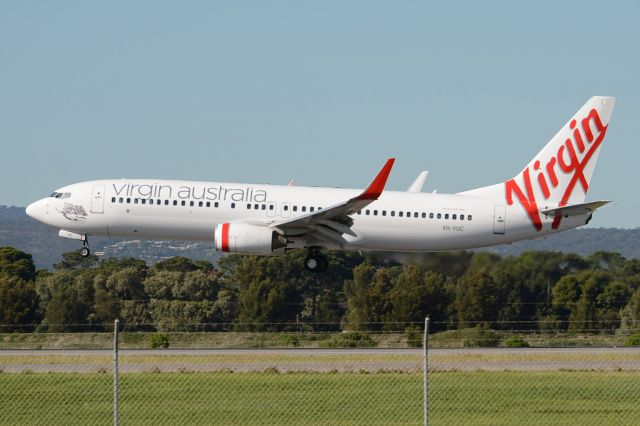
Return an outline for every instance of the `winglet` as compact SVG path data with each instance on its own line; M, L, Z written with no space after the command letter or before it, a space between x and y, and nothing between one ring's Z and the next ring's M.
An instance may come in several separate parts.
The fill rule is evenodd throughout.
M362 200L375 200L379 198L383 191L392 168L395 160L395 158L389 158L386 162L375 177L362 194L357 197L357 199Z

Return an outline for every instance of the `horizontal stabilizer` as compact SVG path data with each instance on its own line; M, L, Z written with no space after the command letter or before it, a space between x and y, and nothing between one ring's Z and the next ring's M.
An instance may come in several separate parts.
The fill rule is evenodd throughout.
M541 209L540 212L547 216L554 216L558 215L567 216L572 216L588 214L605 205L611 201L604 200L600 200L602 201L597 201L586 203L577 204L554 208L546 209Z

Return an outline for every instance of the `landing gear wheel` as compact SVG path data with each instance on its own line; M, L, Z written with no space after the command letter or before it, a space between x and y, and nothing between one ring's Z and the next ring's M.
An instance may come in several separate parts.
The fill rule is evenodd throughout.
M327 269L328 265L328 261L327 258L316 250L310 250L304 262L305 269L310 272L321 272Z
M87 236L83 234L82 237L82 247L80 251L80 255L83 257L87 257L91 254L89 247L88 237Z

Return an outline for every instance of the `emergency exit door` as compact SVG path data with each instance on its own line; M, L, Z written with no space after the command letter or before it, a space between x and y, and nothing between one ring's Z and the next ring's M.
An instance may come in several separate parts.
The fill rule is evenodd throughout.
M104 185L95 185L92 192L91 207L91 213L103 214L104 210Z
M495 206L494 211L494 234L501 235L505 234L506 210L506 206Z

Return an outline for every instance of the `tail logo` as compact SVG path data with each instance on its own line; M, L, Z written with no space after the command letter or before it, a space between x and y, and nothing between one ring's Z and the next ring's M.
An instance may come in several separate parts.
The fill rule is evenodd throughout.
M584 174L584 171L592 157L599 147L603 140L608 126L603 125L597 110L593 108L587 116L580 121L581 132L577 125L578 121L574 119L569 123L570 135L551 158L536 158L532 168L529 164L521 173L524 190L515 178L505 182L506 200L508 205L514 205L514 195L518 202L527 213L534 228L539 232L542 228L542 219L538 208L534 186L531 179L531 173L536 175L536 188L545 201L553 195L563 193L558 206L564 206L570 198L579 182L582 189L586 194L589 186L588 181ZM571 176L565 188L559 187L561 181L565 183L566 179L558 179L559 174ZM552 224L552 229L556 229L560 226L561 216L557 214Z

